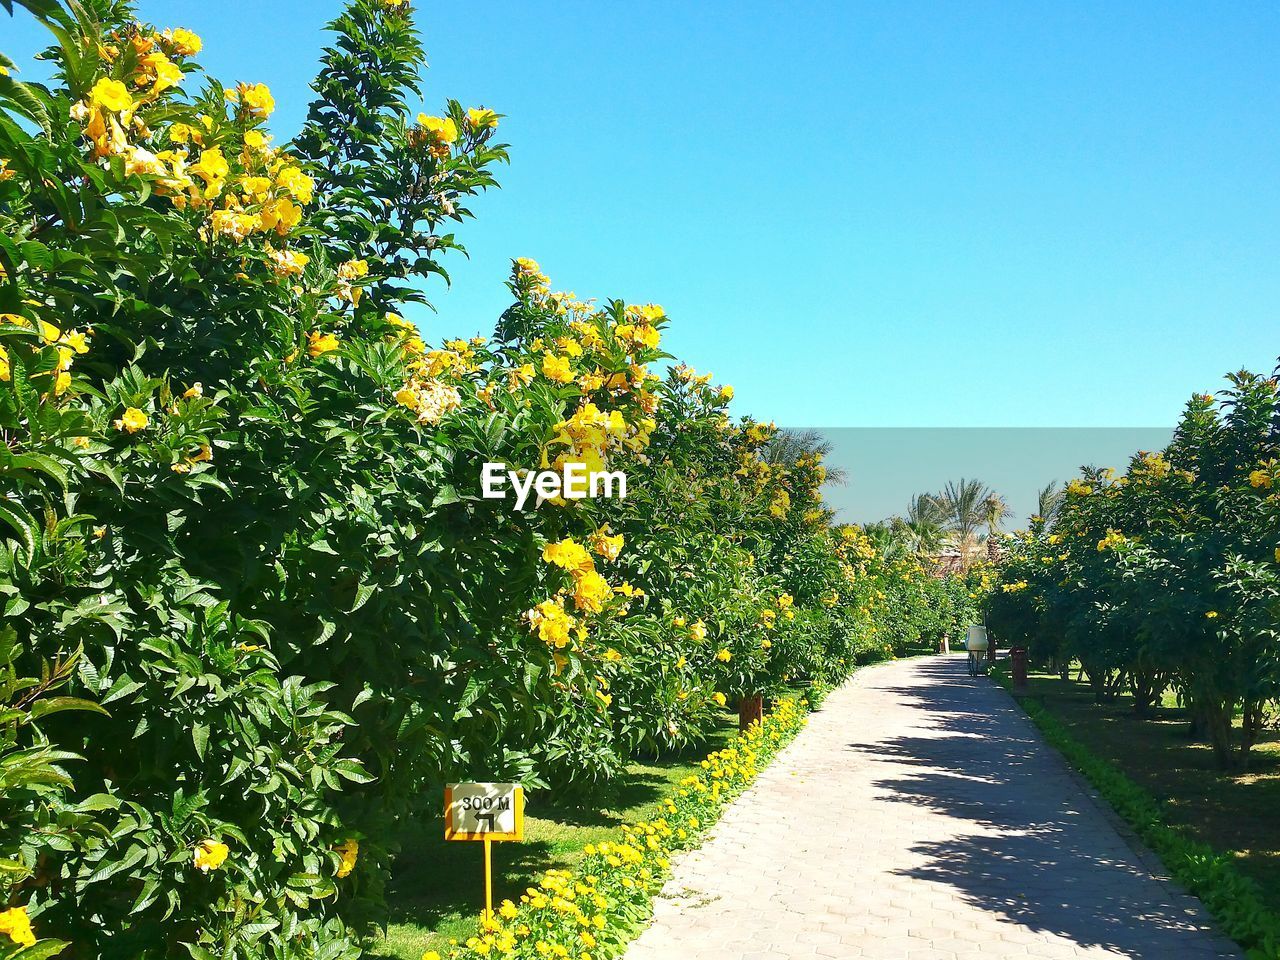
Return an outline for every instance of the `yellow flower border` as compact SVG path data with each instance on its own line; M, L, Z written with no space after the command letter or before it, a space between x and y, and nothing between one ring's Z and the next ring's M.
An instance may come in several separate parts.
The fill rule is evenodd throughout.
M653 901L670 873L670 855L697 846L727 805L753 782L758 774L807 724L808 700L788 695L763 719L739 734L728 747L714 752L700 762L700 771L683 779L661 805L662 816L622 827L618 840L584 846L585 860L577 872L550 869L520 897L520 902L504 901L492 916L482 914L476 934L450 951L450 960L468 960L479 957L593 960L618 957L651 915ZM430 950L423 960L442 960L439 954Z

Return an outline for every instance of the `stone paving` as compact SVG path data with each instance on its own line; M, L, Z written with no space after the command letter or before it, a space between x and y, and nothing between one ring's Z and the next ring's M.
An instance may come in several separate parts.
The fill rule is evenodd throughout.
M829 698L801 735L724 815L710 840L678 862L651 925L632 945L626 960L789 960L793 958L883 958L887 960L968 960L972 958L1240 958L1240 950L1215 932L1199 902L1149 871L1159 865L1123 837L1112 812L1076 778L1005 693L986 678L970 679L960 656L899 661L865 669Z

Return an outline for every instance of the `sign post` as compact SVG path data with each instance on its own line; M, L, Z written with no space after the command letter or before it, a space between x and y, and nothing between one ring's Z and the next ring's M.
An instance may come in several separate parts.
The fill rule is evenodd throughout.
M485 915L492 916L492 863L491 844L495 841L523 841L523 788L513 783L453 783L445 786L445 840L484 841Z

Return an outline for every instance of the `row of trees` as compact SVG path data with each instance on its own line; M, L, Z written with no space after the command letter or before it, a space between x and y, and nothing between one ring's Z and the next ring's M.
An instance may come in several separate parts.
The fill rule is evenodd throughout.
M911 499L905 514L868 526L867 531L888 549L938 559L945 552L951 552L963 572L967 573L981 556L985 543L987 559L995 559L1002 525L1010 513L1007 503L997 492L978 479L963 478L958 481L949 481L940 492L918 494ZM1054 496L1054 488L1050 487L1041 493L1042 502Z
M1260 732L1275 721L1280 696L1280 436L1276 377L1239 371L1216 397L1200 394L1189 401L1171 443L1163 451L1135 453L1124 473L1089 468L1067 486L1054 510L1034 519L1029 531L1011 542L1000 572L1002 583L990 596L986 613L991 627L1004 643L1026 643L1033 657L1063 669L1077 659L1100 701L1131 692L1135 709L1144 715L1171 689L1189 710L1194 734L1209 739L1220 767L1243 767Z
M728 418L731 394L660 349L668 319L661 307L557 294L535 261L513 262L510 304L489 336L429 343L401 312L419 303L470 202L507 157L494 111L449 101L437 116L415 112L424 55L406 0L353 0L333 24L307 125L291 145L275 145L266 124L275 100L260 83L224 87L197 67L198 36L137 22L126 2L19 1L50 33L51 84L24 84L0 56L0 678L0 955L91 957L353 957L385 911L382 895L399 819L436 806L442 781L479 777L589 791L634 756L700 741L726 703L840 678L857 663L932 641L974 606L967 584L930 578L914 559L886 554L860 529L834 526L820 499L826 472L816 451L764 424ZM484 462L522 468L605 467L631 474L627 500L553 500L523 511L480 495Z

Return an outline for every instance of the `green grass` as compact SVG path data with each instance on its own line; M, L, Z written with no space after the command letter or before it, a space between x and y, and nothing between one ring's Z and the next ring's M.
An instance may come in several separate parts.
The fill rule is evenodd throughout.
M725 712L720 726L709 740L676 756L632 763L606 796L580 805L558 804L546 793L530 794L526 804L525 841L493 844L494 892L495 904L505 898L516 899L547 868L572 868L582 856L582 846L614 838L622 825L649 818L673 785L693 771L707 754L726 745L737 732L736 716ZM401 850L388 892L392 921L383 940L374 948L373 956L419 960L427 949L445 953L451 937L462 941L473 934L476 918L483 907L483 856L481 843L443 841L443 816L434 815L401 835Z
M1237 869L1257 882L1269 908L1280 911L1280 735L1269 731L1254 748L1247 772L1225 773L1215 768L1210 747L1187 737L1188 719L1170 694L1147 720L1135 717L1129 696L1110 704L1096 704L1086 683L1076 681L1073 677L1064 681L1056 675L1033 673L1029 679L1030 694L1095 754L1117 765L1128 777L1164 803L1164 819L1168 824L1185 826L1193 837L1217 850L1232 851Z

